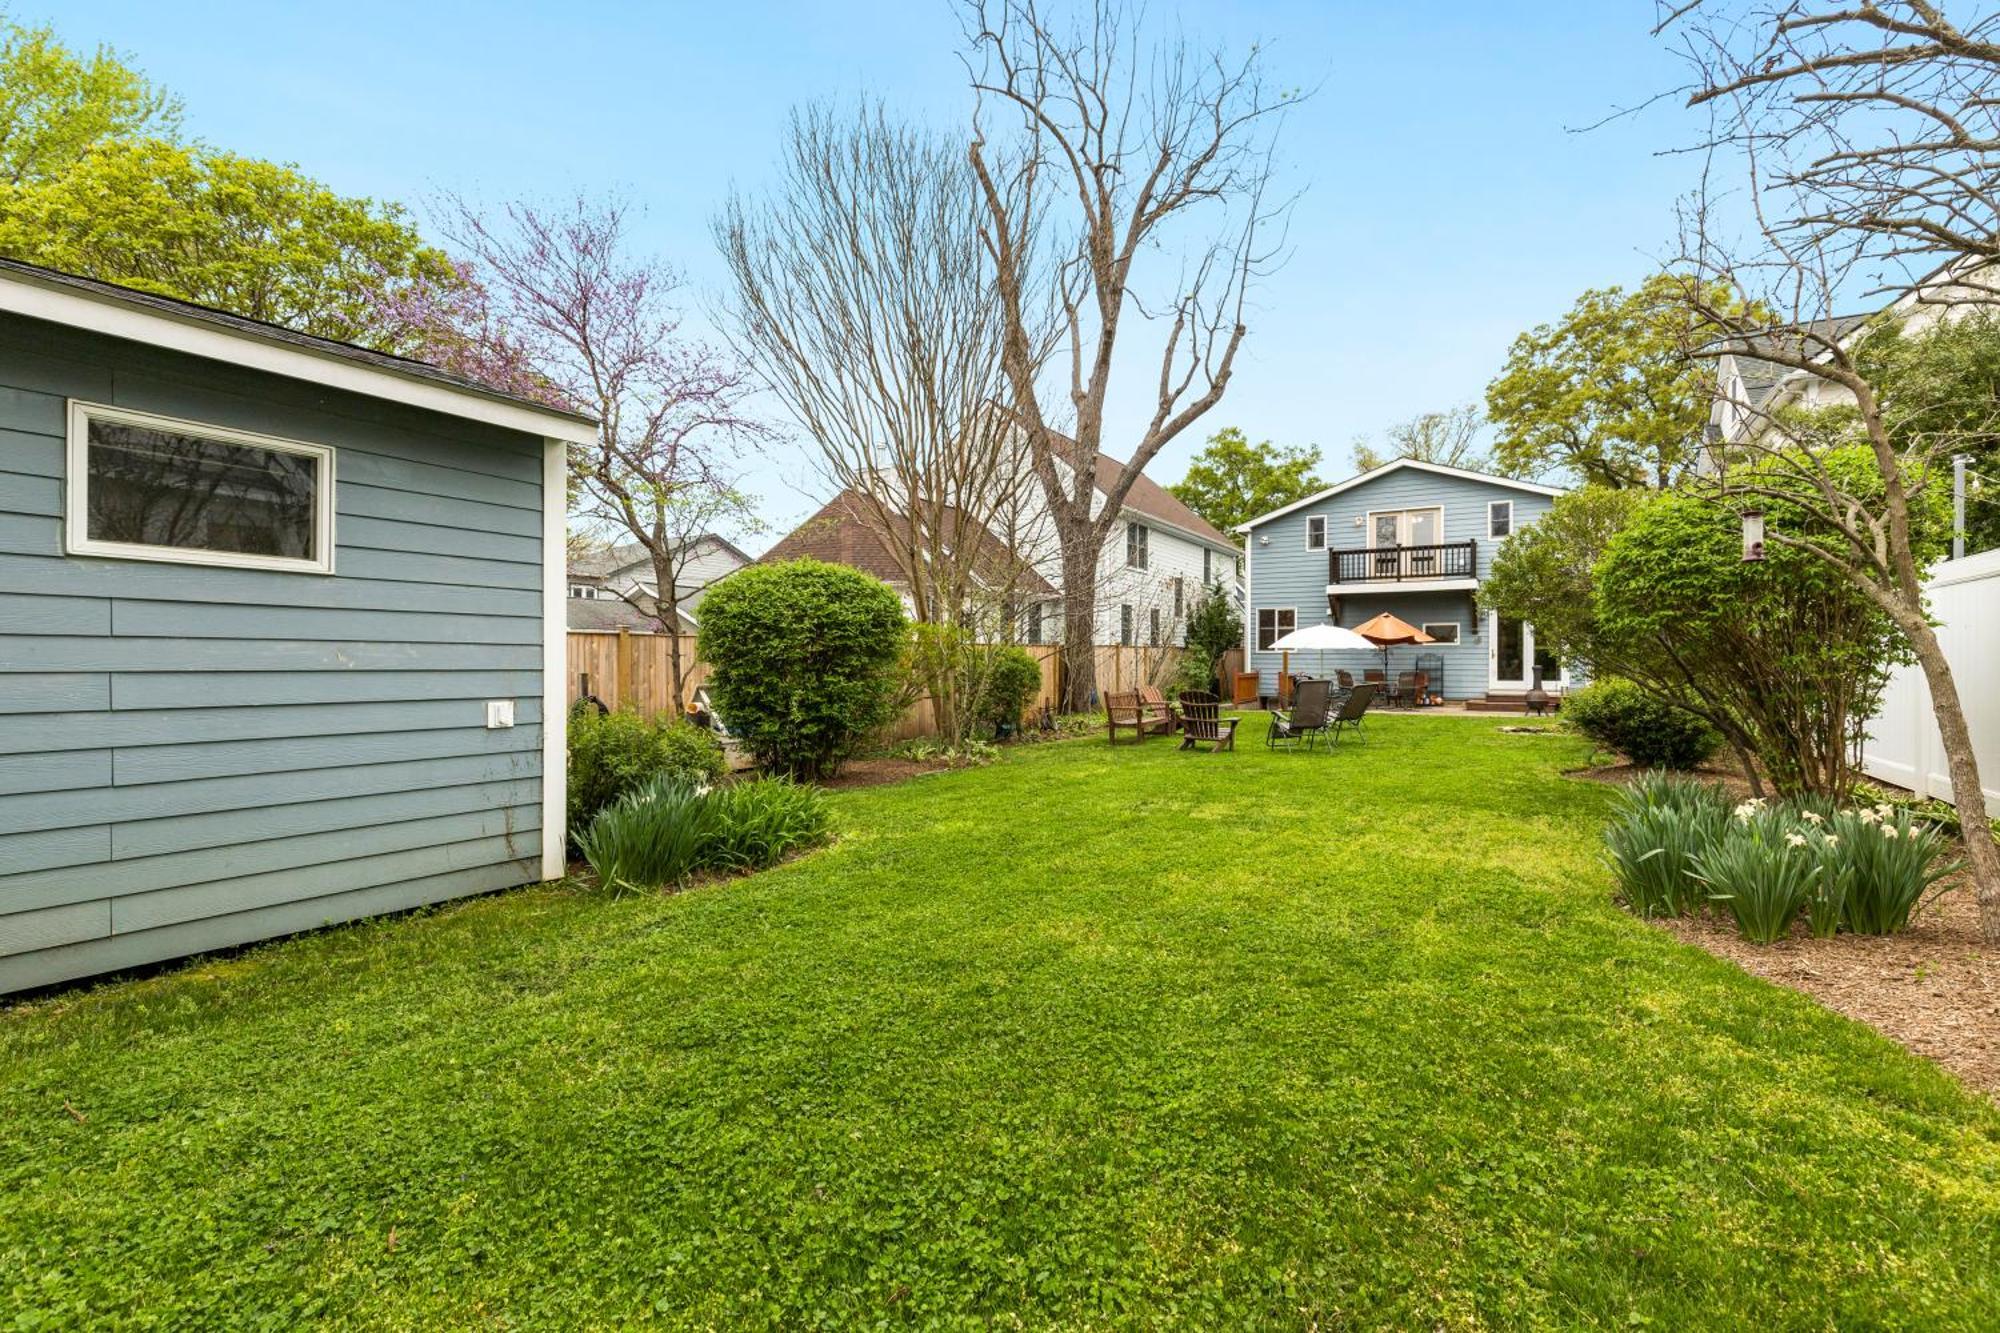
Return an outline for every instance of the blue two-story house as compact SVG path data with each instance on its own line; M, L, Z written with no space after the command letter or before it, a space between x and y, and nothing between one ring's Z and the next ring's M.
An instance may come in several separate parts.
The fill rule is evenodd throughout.
M1536 649L1532 625L1499 616L1480 605L1478 591L1499 546L1512 534L1543 516L1561 489L1410 459L1398 459L1237 527L1245 539L1245 641L1248 669L1260 675L1264 692L1275 693L1283 659L1269 645L1294 629L1324 622L1353 628L1386 610L1427 632L1435 643L1390 649L1389 671L1428 669L1431 691L1451 700L1507 699L1526 693L1539 673L1550 689L1568 680L1561 664ZM1308 654L1290 663L1295 672L1380 669L1380 653Z

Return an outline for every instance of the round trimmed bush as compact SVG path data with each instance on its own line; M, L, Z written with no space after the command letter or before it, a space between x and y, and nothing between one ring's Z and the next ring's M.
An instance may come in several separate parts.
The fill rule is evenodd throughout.
M1562 720L1601 747L1619 752L1636 764L1648 768L1695 769L1719 748L1722 738L1704 719L1646 694L1629 681L1614 678L1598 681L1566 697L1562 704Z
M865 737L891 721L907 624L897 596L884 582L846 566L805 559L743 569L719 583L703 598L698 651L713 669L708 682L719 715L766 771L808 780L831 775Z
M985 699L985 714L998 731L1018 726L1031 702L1039 691L1041 680L1040 668L1034 657L1020 647L1006 646L995 650L988 668Z

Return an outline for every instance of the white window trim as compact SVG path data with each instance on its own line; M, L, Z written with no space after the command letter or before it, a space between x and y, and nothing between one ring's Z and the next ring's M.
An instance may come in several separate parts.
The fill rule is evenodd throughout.
M326 574L334 572L335 457L332 447L73 399L69 404L65 487L65 550L73 555L223 567ZM88 425L91 420L110 421L280 452L305 455L319 460L315 492L314 559L302 559L92 539L88 533Z
M567 758L567 612L564 606L567 558L567 505L568 445L562 437L543 438L542 497L542 748L541 763L542 813L541 877L545 880L558 880L566 874Z
M1267 653L1281 651L1274 648L1261 646L1261 619L1263 611L1273 612L1274 640L1296 630L1297 626L1297 613L1296 606L1274 606L1257 607L1254 614L1257 623L1256 632L1253 642L1257 644L1254 651ZM1278 625L1279 613L1289 613L1292 617L1292 626L1290 630L1283 629Z
M1421 504L1390 510L1369 510L1366 515L1367 549L1397 549L1414 544L1407 541L1409 528L1408 515L1420 512L1435 512L1437 516L1438 544L1446 544L1446 511L1442 505L1425 505ZM1394 514L1398 516L1398 548L1377 547L1375 520L1379 515Z
M1127 521L1125 568L1147 570L1150 566L1150 542L1147 526L1136 521ZM1136 548L1138 560L1132 559Z
M1434 628L1446 626L1450 626L1454 631L1455 637L1449 640L1438 641L1447 646L1457 646L1463 642L1463 623L1455 620L1446 622L1424 622L1419 626L1425 634L1430 634Z
M1512 499L1489 501L1487 505L1487 540L1503 540L1514 533L1514 503ZM1496 536L1493 531L1494 510L1503 506L1507 511L1507 533L1502 536Z
M1327 549L1329 521L1325 516L1316 515L1307 517L1305 532L1306 540L1306 549L1320 551ZM1317 528L1318 542L1314 540L1315 528Z

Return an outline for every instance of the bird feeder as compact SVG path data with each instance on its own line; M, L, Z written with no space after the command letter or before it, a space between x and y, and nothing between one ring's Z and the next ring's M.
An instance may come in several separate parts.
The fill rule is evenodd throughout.
M1741 515L1742 533L1742 560L1746 562L1759 562L1765 558L1764 534L1764 515L1762 510L1744 510Z

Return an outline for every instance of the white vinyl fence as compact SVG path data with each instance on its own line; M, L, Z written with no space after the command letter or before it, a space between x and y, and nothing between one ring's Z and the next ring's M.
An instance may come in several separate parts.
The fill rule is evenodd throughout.
M1929 586L1932 613L1968 719L1989 811L2000 815L2000 548L1936 565ZM1901 667L1891 679L1863 752L1863 770L1870 775L1926 795L1952 799L1945 758L1934 719L1929 691L1919 667Z

